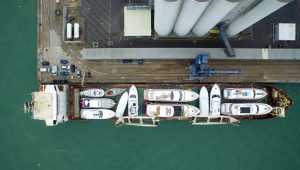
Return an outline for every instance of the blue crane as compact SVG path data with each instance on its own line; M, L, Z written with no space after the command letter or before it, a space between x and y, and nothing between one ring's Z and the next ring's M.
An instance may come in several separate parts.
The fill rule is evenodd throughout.
M241 75L245 72L242 69L238 68L212 68L208 67L209 53L201 53L193 60L191 65L190 68L190 79L193 80L201 80L206 77L214 76L231 75Z
M228 39L223 25L225 24L221 23L217 25L217 29L219 30L219 34L222 41L225 46L225 52L228 57L234 57L236 56L234 50L231 46Z

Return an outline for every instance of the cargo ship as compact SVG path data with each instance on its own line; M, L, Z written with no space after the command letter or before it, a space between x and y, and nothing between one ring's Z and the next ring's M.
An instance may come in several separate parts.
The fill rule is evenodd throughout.
M153 127L157 127L160 121L167 120L178 120L187 121L194 125L219 125L223 124L240 125L243 119L253 119L260 120L281 117L285 117L286 110L294 103L285 92L278 88L267 84L204 84L200 83L198 84L97 84L93 84L84 86L78 85L41 85L38 92L32 92L32 102L23 104L26 112L32 112L32 119L44 120L47 126L53 126L70 120L85 121L93 121L114 120L117 127L123 125Z

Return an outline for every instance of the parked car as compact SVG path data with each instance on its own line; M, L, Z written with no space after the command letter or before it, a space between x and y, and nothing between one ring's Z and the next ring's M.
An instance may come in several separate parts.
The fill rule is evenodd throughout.
M76 77L81 78L81 70L77 70L76 75Z
M55 11L55 15L58 16L62 15L61 14L61 13L60 9L56 9Z
M48 67L42 67L41 69L40 67L40 72L50 72L52 70Z
M54 66L56 65L52 66L52 70L51 68L52 71L52 74L56 76L58 71L58 66Z
M74 73L75 72L75 68L76 68L74 64L71 64L70 67L71 72Z
M42 66L48 66L50 64L49 61L43 61L41 62Z
M62 65L61 68L64 69L68 69L69 71L70 67L69 65Z
M69 72L60 72L60 76L69 76Z
M68 64L68 60L63 59L59 61L61 62L59 63L64 64Z

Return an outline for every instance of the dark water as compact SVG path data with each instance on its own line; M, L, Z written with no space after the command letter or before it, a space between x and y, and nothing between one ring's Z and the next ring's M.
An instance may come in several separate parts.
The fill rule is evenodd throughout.
M22 169L26 170L43 169L106 169L139 169L236 169L240 170L267 169L265 170L299 169L300 165L299 155L300 151L300 105L300 84L282 84L278 86L284 89L294 100L295 104L288 112L286 118L261 121L244 121L241 127L226 126L192 127L186 122L164 122L157 128L147 128L129 127L115 128L112 121L100 121L68 122L55 127L47 128L44 122L31 120L29 115L23 114L22 106L24 101L30 100L30 93L37 89L35 61L36 51L36 0L18 0L1 2L0 9L0 46L1 66L0 135L0 169Z

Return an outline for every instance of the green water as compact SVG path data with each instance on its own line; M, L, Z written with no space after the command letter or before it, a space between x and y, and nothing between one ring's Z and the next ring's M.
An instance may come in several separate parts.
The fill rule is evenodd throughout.
M261 121L243 121L242 127L226 126L214 126L194 127L185 122L162 122L158 128L150 128L128 127L115 128L113 121L78 121L68 122L55 127L46 127L44 122L30 119L30 115L23 114L23 101L30 101L30 93L37 89L35 72L36 40L36 0L3 1L0 6L0 30L1 34L0 41L1 70L0 135L0 170L17 169L27 170L42 169L64 169L81 169L128 169L132 170L151 169L198 169L221 169L242 170L264 169L268 170L299 169L300 165L300 116L299 112L300 108L300 84L282 84L277 86L282 88L294 99L295 103L288 112L286 118Z

